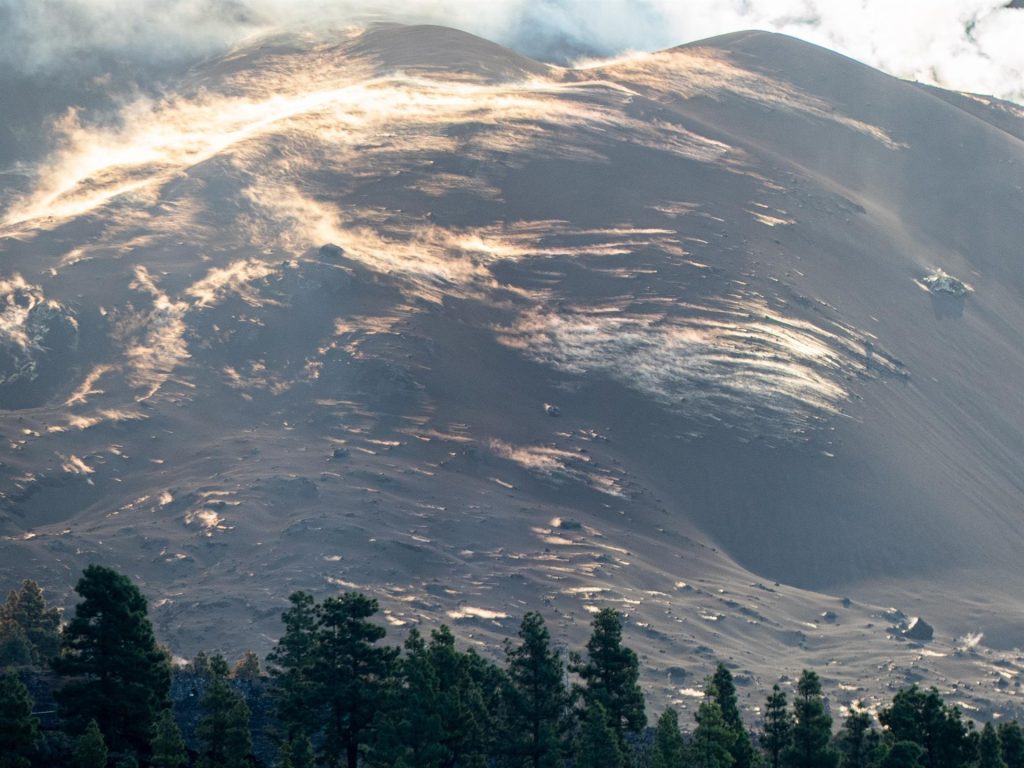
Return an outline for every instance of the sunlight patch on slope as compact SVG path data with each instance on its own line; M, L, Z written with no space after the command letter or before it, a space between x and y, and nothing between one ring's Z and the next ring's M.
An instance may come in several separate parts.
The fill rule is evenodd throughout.
M217 156L233 158L239 170L255 178L279 182L311 167L348 173L355 177L408 169L428 162L429 153L457 152L465 157L485 161L501 153L506 168L544 157L603 161L605 148L617 142L630 143L700 162L738 162L741 152L668 121L633 118L626 109L634 94L613 82L539 78L498 84L457 77L399 76L377 77L360 61L331 60L323 67L268 69L236 74L218 89L211 87L158 100L142 98L123 106L115 121L89 126L73 110L53 126L60 147L37 171L33 190L5 211L0 231L20 235L93 213L116 200L145 209L158 204L160 188ZM494 186L465 176L464 189L493 197ZM437 180L443 189L458 188L458 174ZM267 140L288 134L288 148ZM471 126L470 132L452 133L453 126ZM439 192L428 185L422 187L427 195Z
M615 496L624 496L620 480L607 472L593 467L590 457L577 451L571 451L548 445L514 445L496 438L490 440L488 444L491 450L496 456L511 461L523 468L535 473L549 478L574 480L605 494Z
M839 413L848 393L843 380L850 374L865 370L863 344L843 329L827 330L806 322L783 317L755 299L705 308L688 316L604 312L595 307L557 313L536 311L524 314L511 327L499 329L499 338L508 346L522 350L528 357L574 374L604 374L698 420L729 418L732 423L754 430L801 432L819 417Z
M872 139L893 150L904 149L907 145L896 140L881 127L843 115L826 102L787 83L760 72L745 69L730 59L726 53L710 48L688 47L653 53L644 53L622 59L599 71L623 78L653 92L654 97L667 100L686 99L702 96L716 99L726 95L734 95L748 100L838 124Z
M71 333L77 334L78 324L74 316L59 302L46 298L41 287L27 282L19 273L6 278L0 277L0 350L6 353L7 362L6 371L0 369L0 384L9 383L24 378L31 379L35 377L39 357L47 352L46 337L57 324L66 326Z
M217 303L227 294L236 294L249 304L255 306L261 303L252 292L251 283L272 274L275 270L266 264L253 259L236 260L225 268L212 268L206 276L192 285L187 290L187 294L196 299L194 307L199 308L208 307Z

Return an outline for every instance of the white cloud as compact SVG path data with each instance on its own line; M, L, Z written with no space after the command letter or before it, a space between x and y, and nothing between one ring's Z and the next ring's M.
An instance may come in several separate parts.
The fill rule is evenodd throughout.
M160 60L212 52L251 36L293 27L339 25L378 19L446 24L477 33L537 57L588 53L602 55L628 50L652 50L741 29L757 28L791 34L834 49L899 76L1024 101L1024 10L1007 9L1005 0L761 0L537 0L380 0L31 0L0 0L0 60L42 70L93 50Z

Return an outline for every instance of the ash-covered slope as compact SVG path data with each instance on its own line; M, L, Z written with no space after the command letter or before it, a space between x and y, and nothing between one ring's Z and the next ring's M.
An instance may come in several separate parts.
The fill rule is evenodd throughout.
M980 707L1008 706L1020 672L1013 652L954 651L954 638L980 629L993 647L1019 646L1024 470L1023 118L1018 107L924 89L785 36L746 32L585 69L550 68L463 33L436 27L383 26L339 36L275 38L196 68L161 99L136 100L105 121L61 120L56 151L6 189L0 233L0 426L6 445L0 468L2 577L66 585L87 561L121 566L146 585L162 635L180 652L270 643L287 593L358 587L379 597L392 624L449 620L470 640L508 635L524 610L541 607L566 639L578 643L595 606L621 606L653 672L647 686L658 698L684 698L717 653L763 682L813 664L845 698L877 696L890 683L989 679L960 694ZM901 618L876 604L923 614L938 630L933 649L923 652L888 631Z

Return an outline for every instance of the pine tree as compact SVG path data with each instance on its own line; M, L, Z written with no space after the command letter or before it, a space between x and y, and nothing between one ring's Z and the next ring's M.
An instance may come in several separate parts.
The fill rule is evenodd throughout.
M850 707L849 713L837 738L837 745L843 757L843 768L868 768L872 757L870 741L871 727L871 715L855 705Z
M474 731L477 738L472 746L483 754L473 757L470 764L481 762L481 755L487 763L490 758L498 754L500 714L508 681L505 671L490 661L483 658L472 648L461 655L470 681L467 701L473 711Z
M308 737L300 734L281 744L278 767L283 768L315 768L315 759L312 745Z
M712 682L714 690L714 697L722 712L723 719L735 736L735 740L730 750L733 757L735 768L751 768L754 758L754 750L750 735L743 723L739 708L734 680L732 674L724 664L719 663L712 677Z
M441 727L441 744L444 751L441 766L463 766L467 768L484 765L486 761L485 737L490 718L484 700L484 695L473 673L475 664L468 654L461 652L456 648L455 639L448 627L443 625L431 633L431 639L427 649L427 658L437 680L437 692L436 705Z
M30 758L40 738L38 720L32 716L33 703L26 687L14 673L5 673L0 676L0 768L27 768L30 764Z
M147 614L147 602L135 585L125 576L103 566L89 565L74 590L83 598L76 607L74 617L63 633L62 654L52 663L55 671L68 680L56 694L61 715L73 732L81 730L90 720L96 720L109 748L116 753L147 753L153 724L159 712L167 706L170 683L169 663L165 652L157 646Z
M903 740L897 741L890 746L880 764L880 768L921 768L920 760L924 753L923 749L915 742Z
M397 650L376 645L386 634L384 629L368 620L378 612L378 602L359 593L347 593L341 596L327 599L317 609L317 651L312 672L314 683L314 700L322 705L326 719L323 754L327 766L346 765L350 768L357 768L361 753L372 735L372 725L383 700L386 682L397 654Z
M1001 745L1003 759L1009 768L1024 768L1024 731L1016 720L1001 723L998 729L998 733Z
M200 650L195 655L188 665L191 672L203 679L209 679L213 676L210 666L210 661L211 657L204 650Z
M677 712L672 708L667 708L658 720L654 740L651 759L651 768L683 768L685 753L682 737L679 726Z
M573 764L574 768L624 768L625 763L619 737L615 730L609 723L611 719L600 703L595 701L583 712L583 723L575 745Z
M251 712L247 703L243 697L239 695L227 714L225 733L225 749L227 758L220 768L244 768L250 764L250 757L252 753Z
M831 745L831 717L825 710L819 677L813 671L805 670L798 681L796 698L794 702L794 716L795 724L792 731L792 743L782 753L783 764L788 768L835 768L838 764L839 754Z
M958 708L946 706L935 687L924 693L916 685L897 693L890 707L879 711L879 721L892 735L895 741L907 741L915 743L925 752L919 761L927 768L959 768L975 759L975 746Z
M519 644L505 643L507 678L502 695L502 712L498 750L514 766L526 765L532 768L549 768L560 765L569 724L568 715L569 697L565 682L565 668L560 651L551 647L550 636L540 613L530 612L523 617L518 633Z
M188 764L186 747L179 728L175 720L172 709L168 708L162 711L156 722L152 745L150 764L153 768L185 768Z
M688 752L689 762L695 768L732 768L734 761L731 751L736 739L736 735L723 716L722 711L715 697L714 684L709 681L705 698L695 715L697 726L693 733Z
M82 735L78 739L74 754L74 768L106 768L108 753L106 742L96 719L90 721Z
M33 663L33 647L24 629L12 619L0 619L0 669L15 667L27 666Z
M231 677L235 679L251 682L258 680L262 673L259 658L256 653L248 649L232 668Z
M6 602L0 609L0 623L10 621L21 627L32 648L32 664L46 664L57 655L60 649L60 611L48 607L43 591L35 581L26 578L19 591L10 592Z
M999 737L991 722L987 722L981 732L979 743L977 768L1007 768L1007 764L1003 758Z
M267 658L270 676L274 684L273 690L276 716L285 725L287 741L297 734L309 735L319 730L321 724L314 697L315 682L313 670L317 652L317 626L316 605L313 597L303 592L295 592L288 598L292 606L281 615L286 630Z
M786 693L776 684L766 702L764 730L760 737L760 744L766 755L768 762L768 768L782 768L782 754L790 745L792 737L792 716L788 708Z
M197 728L201 746L199 765L203 768L240 768L247 765L251 747L250 716L249 709L243 697L232 689L228 681L228 664L220 655L210 658L211 682L201 704L204 715Z
M645 704L639 684L639 663L635 652L622 644L623 617L618 611L605 608L596 614L592 623L592 633L587 645L586 661L574 656L570 669L582 679L584 685L577 689L589 713L594 704L600 704L609 719L609 725L619 738L620 747L623 743L624 732L638 732L646 725Z
M322 734L321 760L328 768L343 765L355 768L372 735L374 722L383 703L387 680L398 650L376 645L386 634L383 628L369 621L379 608L376 601L356 593L329 598L318 606L310 595L299 592L290 596L291 608L282 615L286 632L268 658L271 676L274 680L276 708L289 740L298 734Z
M444 737L440 707L439 679L430 659L427 646L418 630L412 629L404 644L404 654L397 666L396 674L388 688L377 725L370 764L383 768L389 768L399 763L408 768L433 768L442 764L447 752L442 742Z

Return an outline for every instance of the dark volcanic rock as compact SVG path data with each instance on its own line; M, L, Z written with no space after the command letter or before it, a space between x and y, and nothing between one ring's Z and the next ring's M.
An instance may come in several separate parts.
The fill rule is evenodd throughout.
M934 628L921 618L918 617L913 620L901 634L905 637L909 639L921 642L927 642L932 640L934 635Z

